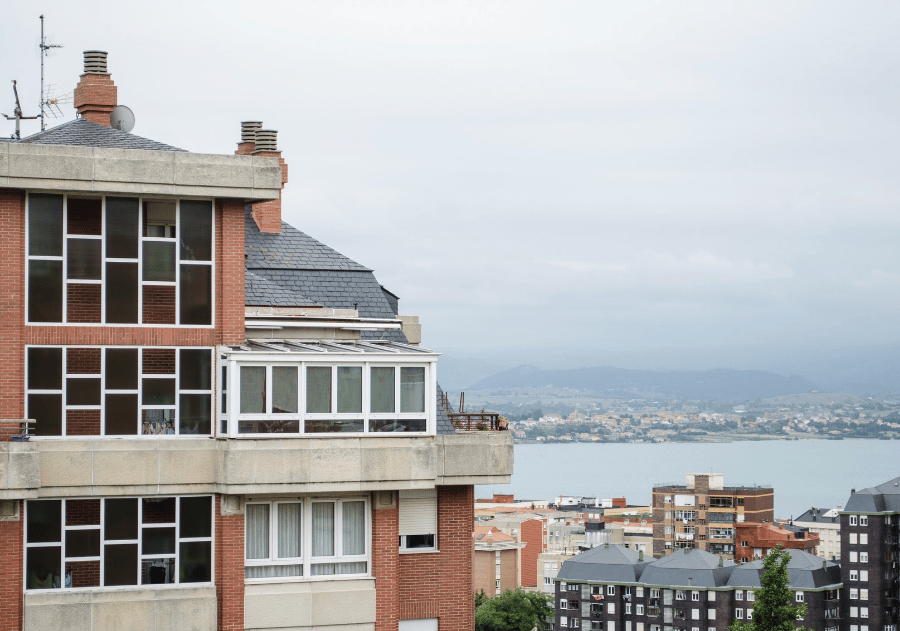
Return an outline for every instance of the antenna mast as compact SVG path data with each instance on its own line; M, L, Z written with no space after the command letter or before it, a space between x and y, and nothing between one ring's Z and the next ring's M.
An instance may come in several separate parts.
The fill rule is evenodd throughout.
M37 119L39 116L24 116L21 107L17 91L17 84L16 80L12 80L14 94L16 103L13 116L2 114L7 120L16 120L16 125L15 138L20 140L20 121L23 119Z
M41 27L41 40L39 46L41 53L41 76L40 109L41 131L46 130L45 117L45 107L50 104L51 99L45 97L44 90L44 59L47 55L49 50L55 48L62 48L62 45L54 44L47 44L44 32L44 15L40 15Z

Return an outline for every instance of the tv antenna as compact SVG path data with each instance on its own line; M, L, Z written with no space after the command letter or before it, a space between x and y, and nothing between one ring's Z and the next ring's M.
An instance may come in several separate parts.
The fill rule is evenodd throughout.
M68 102L67 97L57 98L52 98L45 94L44 89L44 59L48 54L50 49L62 48L62 45L54 44L48 44L44 32L44 15L40 15L41 27L41 38L39 46L41 53L41 87L40 108L41 132L46 129L45 118L46 114L45 110L49 109L52 116L56 117L53 108L61 115L61 111L59 111L58 104L62 102Z
M16 85L17 85L16 80L12 80L14 94L15 96L15 103L14 114L10 116L6 114L1 114L8 120L16 120L16 126L14 138L19 139L21 138L20 133L20 121L24 119L36 119L40 117L36 116L24 116L21 107Z

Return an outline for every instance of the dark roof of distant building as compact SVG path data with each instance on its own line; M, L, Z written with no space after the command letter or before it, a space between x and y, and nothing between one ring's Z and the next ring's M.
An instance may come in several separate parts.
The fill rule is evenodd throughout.
M582 581L613 583L634 583L640 581L642 572L649 562L640 561L640 554L636 551L624 547L620 545L604 545L593 548L574 557L564 562L558 573L557 578L571 582Z
M680 549L655 560L649 564L641 576L641 582L650 585L712 588L726 585L731 574L736 567L735 563L700 549Z
M817 589L841 584L840 564L824 560L820 557L798 549L786 549L785 551L791 556L787 566L789 578L789 587L793 589ZM743 565L735 569L727 585L733 587L758 588L762 585L760 579L763 572L763 558Z
M172 151L183 151L185 150L116 129L94 123L82 118L78 118L53 128L32 135L14 142L30 144L60 145L145 150Z
M900 476L877 486L853 492L844 507L844 512L857 512L861 513L874 512L900 512Z
M817 508L813 507L805 512L801 515L793 520L796 522L815 522L840 524L840 518L838 512L842 509L824 508ZM830 516L826 516L827 513L831 511L835 511L834 515Z

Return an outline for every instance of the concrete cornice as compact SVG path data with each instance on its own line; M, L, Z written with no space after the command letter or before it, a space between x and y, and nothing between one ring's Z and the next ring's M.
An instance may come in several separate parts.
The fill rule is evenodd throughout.
M184 152L10 143L0 143L0 188L15 188L47 191L139 195L151 195L231 198L254 202L278 199L282 186L282 172L278 159L270 157L204 154Z

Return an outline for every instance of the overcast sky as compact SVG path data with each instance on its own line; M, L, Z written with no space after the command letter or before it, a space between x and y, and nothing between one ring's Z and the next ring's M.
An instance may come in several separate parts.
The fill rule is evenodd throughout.
M65 45L46 60L46 78L59 95L73 90L82 69L82 50L105 49L121 103L132 107L137 121L133 133L197 152L233 153L241 120L260 120L277 131L291 177L284 194L284 219L373 270L382 284L401 297L401 312L421 316L426 345L451 355L514 356L536 363L563 363L683 368L746 363L761 367L786 365L784 357L811 357L815 349L882 346L900 343L900 117L900 14L897 2L404 2L91 2L64 1L4 5L0 112L12 113L11 79L17 79L26 114L35 113L39 89L39 13L44 13L51 42ZM0 119L4 136L14 127Z

